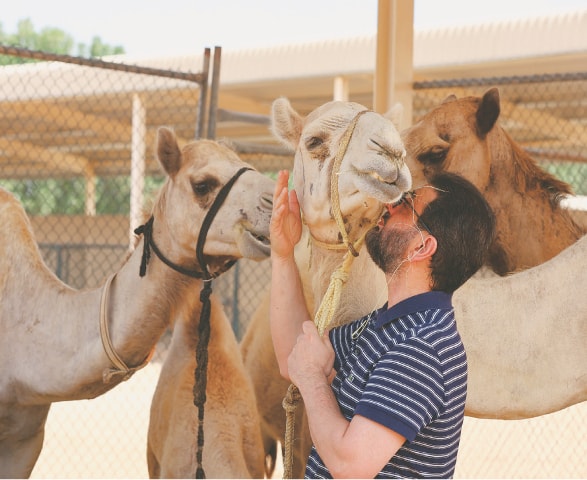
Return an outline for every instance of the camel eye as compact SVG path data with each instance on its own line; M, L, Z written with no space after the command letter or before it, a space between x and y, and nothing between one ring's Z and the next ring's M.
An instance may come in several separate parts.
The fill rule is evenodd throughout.
M432 165L441 163L446 159L447 149L440 147L434 147L423 153L418 156L418 160L423 164L428 165L432 164Z
M322 138L320 137L310 137L306 142L306 148L309 150L315 149L321 146L324 142Z
M209 179L204 181L192 183L192 189L196 196L201 198L206 196L210 194L217 186L217 182Z

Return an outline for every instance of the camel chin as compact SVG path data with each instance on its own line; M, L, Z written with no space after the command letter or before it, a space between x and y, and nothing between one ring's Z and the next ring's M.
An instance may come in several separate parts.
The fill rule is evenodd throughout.
M242 257L258 261L266 259L270 256L270 251L269 228L264 228L258 229L255 225L251 225L244 223L240 223L235 229L234 241L239 252Z

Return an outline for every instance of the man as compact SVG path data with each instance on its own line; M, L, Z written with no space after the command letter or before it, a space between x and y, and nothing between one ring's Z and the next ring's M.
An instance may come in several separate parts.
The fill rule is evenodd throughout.
M306 478L344 477L359 478L388 477L453 477L464 414L467 374L466 355L456 327L451 300L453 292L481 267L494 236L495 220L489 206L475 187L460 176L442 172L394 205L387 205L382 219L366 236L367 250L377 265L384 271L388 285L388 302L378 310L357 321L333 329L321 338L306 309L293 252L302 230L299 206L295 192L287 192L288 172L280 172L275 190L271 232L272 263L271 332L281 374L297 386L304 400L313 446L306 468Z

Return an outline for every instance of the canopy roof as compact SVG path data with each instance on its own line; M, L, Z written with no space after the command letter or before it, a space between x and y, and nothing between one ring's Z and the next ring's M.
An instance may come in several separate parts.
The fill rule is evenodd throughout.
M151 152L156 128L163 124L173 127L183 140L193 139L199 96L199 85L185 80L121 72L57 62L41 63L0 67L0 161L2 176L23 177L46 175L48 165L55 176L128 173L131 154L133 106L138 99L146 114L147 171L156 171L158 167ZM343 79L348 89L348 98L372 108L376 41L375 37L361 37L266 48L222 52L216 137L236 142L244 153L247 144L270 146L267 154L248 155L262 168L269 168L263 160L274 159L279 146L269 131L267 118L273 100L281 96L288 97L298 111L305 113L332 99L336 79ZM414 42L414 80L418 82L464 78L489 78L587 71L587 9L573 14L530 21L519 21L443 30L416 32ZM535 132L528 142L551 138L553 144L569 143L568 150L572 156L587 143L586 118L576 117L564 106L579 101L555 78L552 88L538 98L536 92L519 83L501 87L504 98L515 99L515 109L531 110L541 117L544 131ZM104 60L184 72L201 71L203 54L166 58L139 58L121 55ZM447 94L447 89L429 89L414 92L423 108L431 107ZM573 138L552 138L549 126L555 118L573 124ZM235 111L250 114L246 122L231 115ZM524 130L519 116L507 126ZM466 87L454 87L451 92L461 95L469 93ZM508 122L507 113L506 107L501 121ZM415 117L423 112L414 110Z

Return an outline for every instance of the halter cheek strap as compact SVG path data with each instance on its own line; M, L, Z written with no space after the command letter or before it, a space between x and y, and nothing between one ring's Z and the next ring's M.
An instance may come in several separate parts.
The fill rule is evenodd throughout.
M252 169L248 167L244 167L239 170L235 174L220 190L209 210L206 215L202 224L196 247L196 255L199 265L203 270L203 274L202 278L207 279L213 278L209 272L204 257L203 249L208 231L217 213L224 202L235 182L245 172ZM233 265L236 261L231 261L229 267Z

